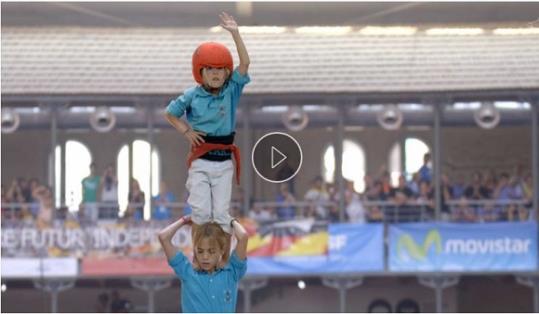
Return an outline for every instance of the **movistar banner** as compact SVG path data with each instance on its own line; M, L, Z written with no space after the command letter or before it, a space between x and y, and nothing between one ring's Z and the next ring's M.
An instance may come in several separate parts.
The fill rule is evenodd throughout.
M389 231L389 270L394 271L532 271L537 269L537 256L538 252L537 239L537 226L536 222L511 223L506 222L502 223L467 224L445 223L416 223L391 225Z
M283 274L357 272L382 271L384 266L383 245L383 226L379 224L331 224L325 229L320 230L308 222L292 221L273 225L271 232L265 232L260 239L250 237L248 264L248 274Z

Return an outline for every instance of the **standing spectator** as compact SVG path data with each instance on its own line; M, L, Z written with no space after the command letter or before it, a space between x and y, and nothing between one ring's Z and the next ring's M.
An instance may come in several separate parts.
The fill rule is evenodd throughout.
M346 207L346 212L348 216L349 221L353 223L365 223L365 209L362 204L360 198L359 194L355 192L354 187L354 181L346 181L345 199Z
M378 196L379 192L375 186L375 183L371 175L368 174L364 176L365 189L363 195L369 200L374 200L378 199Z
M172 217L171 212L170 203L175 203L176 199L173 193L169 191L167 186L165 182L161 180L159 194L153 197L155 207L152 213L152 219L159 220L167 220Z
M100 177L96 173L96 165L92 162L89 167L90 167L90 175L83 179L81 183L82 185L82 202L84 210L85 216L89 221L94 222L98 219L98 212L97 195L99 187L100 181Z
M325 204L329 199L329 195L324 188L322 178L318 175L312 182L311 188L307 191L304 197L305 201L312 202L308 210L308 216L315 216L320 219L326 219L328 215L328 210Z
M144 192L140 188L140 186L137 180L131 177L131 183L130 190L128 194L128 206L127 210L128 216L133 218L136 221L140 221L144 219L143 215L145 202L145 196Z
M36 188L35 194L40 204L40 209L37 218L36 224L39 229L47 228L51 227L52 222L54 213L54 207L52 193L49 187L43 185L37 189Z
M11 184L11 185L6 194L7 203L11 203L9 209L10 214L9 216L13 219L19 219L22 217L22 213L25 201L21 188L19 184L19 179L14 179Z
M423 164L420 168L419 171L420 181L426 181L430 183L432 180L432 173L431 154L429 153L425 153L423 159Z
M338 206L339 202L339 197L335 184L328 184L327 188L330 204L328 204L328 220L331 222L338 222L340 219L339 214L339 210L340 210Z
M296 215L296 209L293 205L296 201L295 196L290 193L289 189L289 185L285 183L281 183L279 187L280 189L279 193L276 198L276 202L277 202L283 205L276 207L277 218L280 220L285 220L294 219Z
M105 171L101 180L101 205L99 218L116 219L118 216L119 205L118 204L118 181L114 169L114 165L108 165Z

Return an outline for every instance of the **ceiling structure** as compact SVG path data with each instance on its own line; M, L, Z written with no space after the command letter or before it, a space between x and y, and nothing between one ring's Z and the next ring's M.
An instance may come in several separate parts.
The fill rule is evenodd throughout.
M118 128L145 128L151 116L155 127L168 127L162 116L163 108L173 95L191 83L188 70L191 46L207 37L230 41L225 33L209 33L209 27L215 26L218 12L226 11L236 16L242 26L279 25L288 27L321 25L334 26L353 25L356 33L336 38L291 34L271 35L269 40L262 35L244 34L245 39L256 43L251 50L260 66L252 65L253 83L247 87L242 103L251 107L249 116L252 124L261 127L282 127L283 105L309 105L310 126L334 126L342 113L346 126L376 126L376 110L361 111L360 104L399 103L433 104L444 105L456 101L509 100L520 102L536 102L539 91L539 53L538 36L497 37L490 33L475 37L450 36L434 38L421 34L412 37L384 36L362 37L356 32L364 26L416 25L423 27L480 25L491 30L497 27L538 28L539 3L353 3L308 3L234 2L98 3L63 2L15 3L2 2L2 105L21 107L21 129L50 128L50 108L55 108L60 129L89 128L88 119L94 107L103 105L116 108ZM302 72L316 61L331 65L349 76L341 82L334 76L327 90L315 91L310 83L284 80L294 78L295 71L320 83L318 76L327 77L332 73ZM338 55L331 58L331 49L343 51L350 47L355 51L368 53L356 54L358 69L371 65L383 73L368 80L362 72L340 63ZM433 126L433 110L429 105L404 111L404 126ZM529 107L503 110L501 125L529 124ZM452 111L449 107L444 116L443 125L474 125L472 110ZM285 52L276 65L272 57L276 52L263 45L265 41ZM153 47L160 52L149 58L143 50L142 46ZM125 84L135 75L140 86ZM299 38L310 44L294 48ZM310 59L304 57L304 51L317 51ZM278 74L286 73L274 79L271 72L277 65ZM182 52L187 61L179 65L177 58ZM238 123L242 125L244 112L238 111ZM105 79L114 73L120 75L110 82ZM71 110L85 105L89 110ZM338 46L344 37L347 47Z
M2 26L37 26L41 27L64 26L99 27L208 27L218 24L217 16L220 12L225 11L235 16L242 25L284 25L288 26L333 25L380 25L461 24L514 23L521 26L537 23L539 18L539 3L527 2L477 2L473 3L457 2L255 2L244 1L240 2L20 2L2 2Z

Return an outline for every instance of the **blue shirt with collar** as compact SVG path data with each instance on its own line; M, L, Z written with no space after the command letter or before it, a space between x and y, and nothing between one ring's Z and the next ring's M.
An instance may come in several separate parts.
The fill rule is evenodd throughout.
M249 74L241 75L236 68L232 73L231 77L221 89L219 95L214 95L206 90L200 85L186 90L182 95L170 102L166 109L167 113L180 118L186 113L187 120L193 129L199 131L203 132L210 136L225 136L230 134L235 131L236 109L243 89L246 84L250 82Z
M177 253L169 262L170 267L171 266L181 282L181 304L183 312L226 312L231 313L236 311L238 283L245 274L247 269L247 260L240 260L235 251L231 255L229 261L226 266L211 273L203 271L198 271L193 268L191 263L182 252Z

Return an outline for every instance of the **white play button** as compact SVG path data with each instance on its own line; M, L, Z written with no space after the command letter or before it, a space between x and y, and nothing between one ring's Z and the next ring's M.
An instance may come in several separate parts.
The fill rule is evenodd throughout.
M273 146L271 146L271 168L273 169L276 167L286 159L287 157L281 152ZM276 156L280 158L275 164L275 155L278 154L278 156Z
M264 135L257 140L252 150L251 159L253 167L257 174L263 179L272 183L281 183L291 179L298 173L301 167L303 156L299 143L291 136L285 133L279 132L273 132Z

